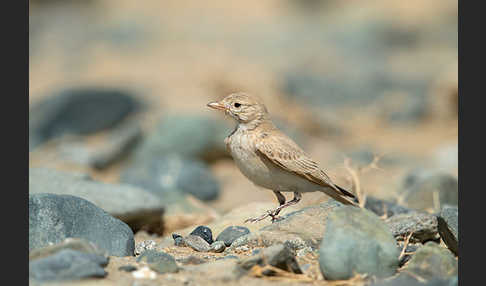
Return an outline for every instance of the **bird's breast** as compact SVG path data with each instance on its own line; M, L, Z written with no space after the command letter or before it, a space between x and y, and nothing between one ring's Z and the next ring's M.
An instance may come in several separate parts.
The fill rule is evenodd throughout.
M254 183L263 187L270 188L269 183L271 180L271 172L268 166L263 162L261 157L256 153L255 142L253 139L251 134L246 134L242 132L236 132L227 141L232 156L236 165L243 174Z

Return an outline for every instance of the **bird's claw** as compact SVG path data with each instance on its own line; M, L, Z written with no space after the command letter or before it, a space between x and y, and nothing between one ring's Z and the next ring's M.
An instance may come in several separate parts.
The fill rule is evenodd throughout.
M254 218L250 218L246 220L245 219L245 223L250 222L257 222L262 220L270 216L272 219L272 223L281 219L280 217L277 217L276 212L276 210L267 210L267 212L259 217Z

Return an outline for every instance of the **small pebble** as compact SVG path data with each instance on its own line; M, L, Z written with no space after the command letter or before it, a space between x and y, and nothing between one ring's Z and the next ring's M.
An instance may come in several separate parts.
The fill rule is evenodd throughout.
M214 252L219 253L223 252L226 248L226 246L224 242L222 241L216 241L212 244L211 245L211 251Z
M211 229L206 226L198 226L189 234L192 235L198 236L204 239L208 244L212 244L214 242L213 240L212 233Z
M181 235L177 234L173 233L175 234L172 234L172 238L173 236L175 246L182 246L180 247L186 246L186 244L183 237Z
M247 246L243 245L244 246L240 246L235 249L237 251L248 251L249 249Z
M190 247L199 252L206 252L210 251L211 248L209 244L204 239L199 236L193 235L188 235L188 236L184 238L185 244Z
M140 255L143 251L148 250L154 249L156 248L156 244L155 241L151 240L146 240L139 243L135 246L135 252L134 250L135 255Z

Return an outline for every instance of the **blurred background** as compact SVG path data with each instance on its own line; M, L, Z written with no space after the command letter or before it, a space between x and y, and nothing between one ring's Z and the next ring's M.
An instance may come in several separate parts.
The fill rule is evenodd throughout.
M378 168L360 172L361 187L367 195L393 200L400 199L400 193L419 177L429 174L454 178L457 190L458 90L457 1L443 0L417 1L337 1L333 0L277 1L166 1L98 0L82 1L30 0L29 23L29 134L30 168L49 168L64 172L89 174L94 180L112 184L129 184L141 187L160 197L174 208L184 196L179 212L198 214L197 219L222 215L241 205L258 201L276 202L273 193L254 186L239 172L226 152L223 141L235 126L231 119L206 107L207 102L220 99L231 92L244 91L262 98L275 122L324 168L335 181L347 188L352 188L352 181L344 163L347 157L351 167L357 170L373 161L374 156L380 156ZM324 194L314 193L304 195L302 206L328 200ZM187 226L179 217L171 229Z

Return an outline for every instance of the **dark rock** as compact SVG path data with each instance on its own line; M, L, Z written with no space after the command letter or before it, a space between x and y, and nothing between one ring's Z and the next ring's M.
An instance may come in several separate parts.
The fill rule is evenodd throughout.
M443 206L440 214L437 219L438 219L438 230L442 239L444 242L454 254L458 255L458 242L459 238L458 233L459 230L458 225L458 208L454 206L445 205Z
M52 255L44 258L37 259L29 263L29 277L39 281L74 280L91 277L103 277L107 274L103 268L108 264L108 260L106 257L94 254L81 252L70 249L64 249Z
M205 240L208 244L212 244L214 242L211 229L206 226L198 226L189 234L199 236Z
M29 261L46 257L54 254L64 249L69 249L81 252L86 253L94 254L102 256L106 256L107 254L105 250L101 249L94 243L80 238L68 238L60 243L52 245L47 246L42 248L34 249L29 252Z
M138 269L136 268L138 267L136 267L132 265L123 265L125 266L120 266L118 269L118 270L128 272L132 272Z
M196 235L189 235L185 237L184 238L184 244L188 246L199 252L207 252L211 250L211 246L201 237Z
M235 240L240 237L249 233L251 232L248 228L241 226L230 226L225 229L217 236L216 241L223 241L228 248L233 242Z
M92 87L83 87L63 90L53 96L44 99L34 104L29 111L29 150L48 140L66 134L76 134L83 135L92 133L113 127L127 117L140 109L141 103L129 92L117 89Z
M426 280L437 278L452 278L458 274L458 263L455 257L448 249L444 248L433 242L428 242L417 250L403 270L403 271L410 272Z
M319 262L321 271L326 280L342 280L351 278L357 273L365 273L379 277L384 277L393 275L398 267L398 260L399 252L396 247L396 241L384 222L379 219L375 214L367 210L349 206L344 206L334 210L328 215L327 222L319 252Z
M436 209L437 204L443 205L447 204L454 205L458 205L458 182L456 178L446 173L416 169L408 173L404 180L402 189L400 190L406 204L409 207L421 210L433 210L439 213L440 209ZM433 199L435 195L437 199Z
M226 121L218 120L203 116L197 116L189 114L180 114L163 117L157 126L148 136L137 150L136 155L137 160L146 161L158 156L170 154L174 153L189 158L198 158L204 161L212 161L229 156L224 145L224 139L231 131L231 126Z
M170 273L177 272L179 269L173 256L169 255L169 254L151 249L145 251L137 258L137 262L143 262L147 263L150 269L161 274L166 273Z
M177 246L182 246L180 247L186 246L186 244L183 237L181 235L177 234L172 234L172 236L174 240L174 245Z
M117 185L93 181L86 176L61 172L56 170L41 168L29 168L29 194L44 193L50 193L64 195L70 195L80 197L89 201L115 217L130 225L135 232L143 227L152 228L160 228L161 221L164 210L164 205L161 199L142 189L128 185Z
M165 156L156 156L146 160L136 162L124 171L121 176L121 181L127 183L141 187L150 191L160 197L166 199L168 194L175 192L180 192L190 194L201 200L206 201L214 200L219 196L220 190L220 185L205 163L201 161L193 159L186 159L180 156L174 155L169 155Z
M371 211L381 217L381 216L385 215L386 217L390 217L395 215L398 214L402 214L411 212L412 210L409 209L405 207L399 205L393 202L379 199L372 196L366 196L365 208Z
M295 258L295 254L287 247L281 244L279 245L274 245L264 249L259 253L244 259L240 260L238 264L242 269L247 270L251 269L254 265L258 265L263 266L267 264L281 269L287 271L299 274L303 273L298 264Z
M123 222L113 217L98 207L86 200L81 198L69 195L43 194L34 194L29 196L29 251L46 246L53 243L58 243L69 237L78 238L82 238L92 242L108 252L109 255L118 256L133 256L134 246L134 240L133 233L129 226Z
M411 242L424 242L430 240L435 240L439 238L437 217L433 215L425 213L415 212L409 212L411 213L398 214L386 219L386 223L390 229L394 237L398 240L404 240L409 234L413 232L413 233L410 239Z
M134 124L127 126L121 126L124 128L117 128L111 133L105 145L101 149L97 150L90 156L89 163L92 166L97 169L102 170L107 168L127 157L142 139L142 130L140 124Z

